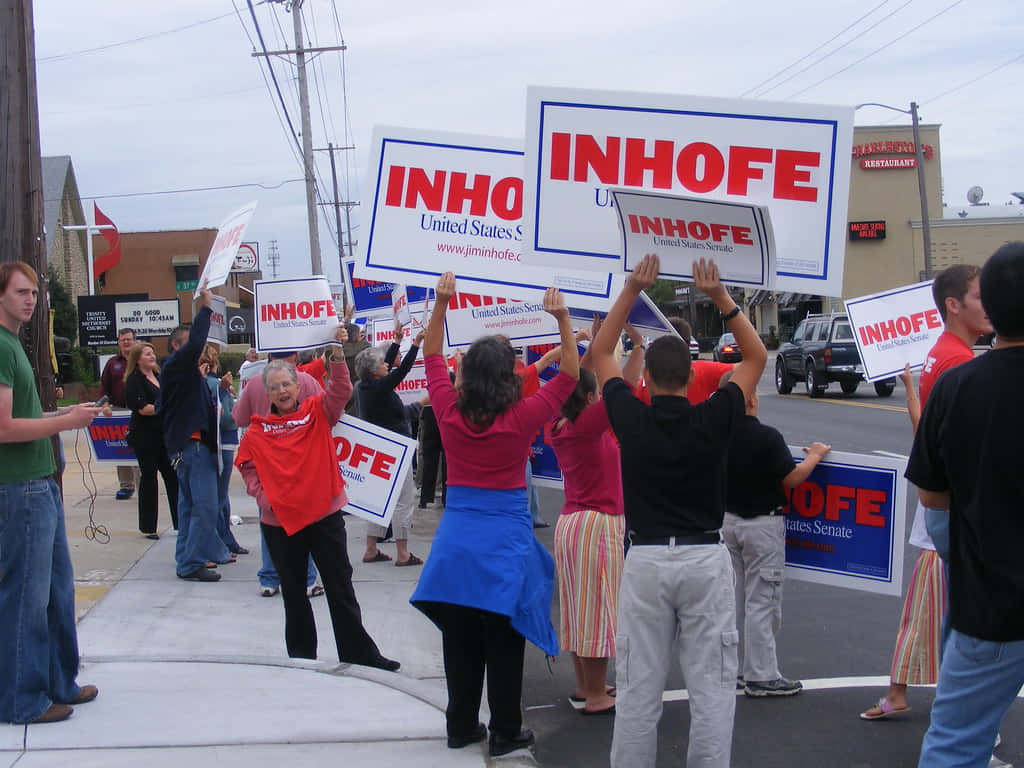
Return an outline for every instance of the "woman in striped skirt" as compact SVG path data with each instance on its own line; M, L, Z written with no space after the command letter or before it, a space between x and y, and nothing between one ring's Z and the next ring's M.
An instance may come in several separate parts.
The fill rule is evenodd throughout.
M559 583L560 622L559 643L573 658L576 680L573 702L583 702L582 715L614 714L615 709L614 690L607 687L606 676L608 659L614 657L618 594L623 568L624 521L619 449L611 433L606 408L598 399L596 378L591 371L581 369L579 384L562 408L561 416L551 423L549 437L564 477L565 501L555 532L555 560Z

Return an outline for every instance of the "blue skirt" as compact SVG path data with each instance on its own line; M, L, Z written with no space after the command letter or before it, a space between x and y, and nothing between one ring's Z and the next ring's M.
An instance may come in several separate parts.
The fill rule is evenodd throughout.
M557 636L550 619L554 576L554 560L534 536L525 489L499 490L450 485L447 490L446 507L411 603L430 617L429 603L448 603L480 609L507 616L513 628L550 656L558 656Z

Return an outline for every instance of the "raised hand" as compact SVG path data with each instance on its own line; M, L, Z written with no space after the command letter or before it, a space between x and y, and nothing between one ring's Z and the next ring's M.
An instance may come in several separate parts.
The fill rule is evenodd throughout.
M660 260L657 254L648 254L643 257L640 263L627 278L627 285L632 287L638 291L646 289L653 285L658 276L660 269Z
M697 288L713 299L725 295L727 291L721 282L717 266L713 260L702 258L698 261L693 261L694 282Z
M543 302L543 310L558 319L568 318L569 314L568 309L564 297L559 289L555 287L548 287L545 292Z
M441 275L438 280L435 290L435 301L446 305L455 293L456 289L456 279L454 273L449 271Z
M348 341L348 333L345 324L339 324L335 332L334 337L336 344L343 344Z

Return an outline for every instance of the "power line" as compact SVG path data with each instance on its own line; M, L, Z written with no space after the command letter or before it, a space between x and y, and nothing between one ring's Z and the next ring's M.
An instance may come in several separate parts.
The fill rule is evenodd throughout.
M96 53L127 45L143 42L195 28L210 23L218 21L233 15L231 12L202 20L186 25L129 39L106 44L99 46L42 57L36 59L37 63L42 63L66 60L77 56ZM260 0L261 3L268 0Z
M741 94L741 98L745 97L773 80L780 75L816 53L840 37L883 6L887 4L890 0L883 0L882 2L844 28L838 33L803 56L799 58L751 88ZM839 48L827 55L829 56L842 48ZM818 62L813 63L811 66L823 60L819 58ZM768 89L766 93L773 89Z
M994 73L1019 61L1024 60L1024 52L997 66L978 76L945 91L937 95L923 101L922 103L931 103L954 93Z
M89 199L93 200L119 198L129 198L151 196L225 190L257 187L268 190L275 190L287 184L303 181L302 178L284 180L275 184L265 184L259 182L186 188L155 191L94 195L80 195L81 199Z
M785 97L789 99L794 98L843 73L900 41L963 2L965 0L957 0L938 12L895 38L846 66L836 71L816 82Z

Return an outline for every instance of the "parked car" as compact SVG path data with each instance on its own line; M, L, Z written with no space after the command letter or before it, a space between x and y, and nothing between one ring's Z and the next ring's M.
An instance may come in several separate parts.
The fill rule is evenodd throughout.
M715 361L728 363L737 363L742 361L742 353L739 347L736 343L734 334L726 332L720 337L713 350L713 358Z
M692 361L698 359L700 350L699 345L695 337L691 336L689 342L689 348Z
M775 375L777 391L782 395L791 392L796 382L802 380L810 397L820 397L831 382L838 382L844 394L853 394L864 377L863 365L858 352L851 325L846 314L834 313L821 315L808 315L797 327L790 341L781 345L777 353ZM874 382L875 393L881 397L888 397L893 393L896 381L894 377Z

